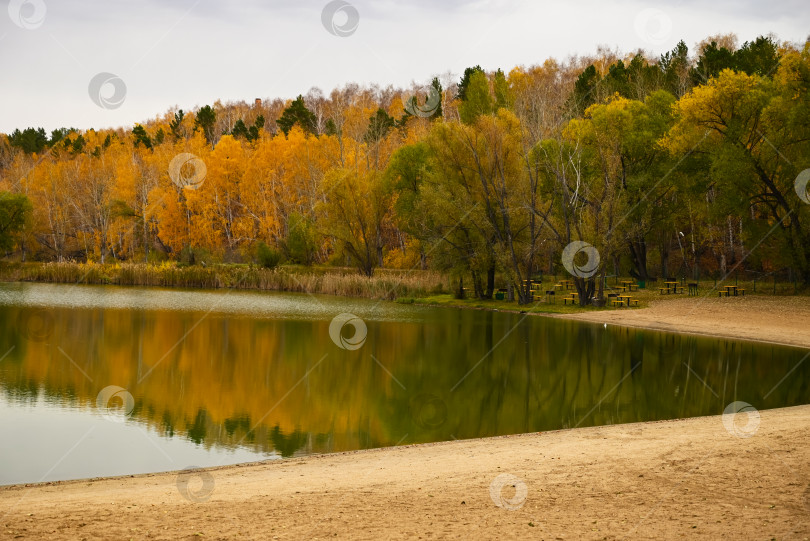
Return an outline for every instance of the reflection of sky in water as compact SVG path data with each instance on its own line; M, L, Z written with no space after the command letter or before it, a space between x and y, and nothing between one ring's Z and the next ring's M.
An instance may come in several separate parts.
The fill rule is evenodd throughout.
M421 321L420 313L429 309L417 306L363 299L349 299L325 295L311 295L303 293L284 293L231 290L199 291L191 290L63 284L16 284L0 284L0 305L76 308L95 308L200 312L247 315L266 318L284 318L302 320L330 320L339 313L348 312L372 321Z
M9 405L0 393L0 430L4 436L0 440L0 484L27 483L179 470L190 466L207 467L240 463L279 457L276 453L259 453L244 449L207 448L180 437L167 438L159 435L144 425L132 420L122 423L104 418L98 411L45 403L42 399L30 406Z

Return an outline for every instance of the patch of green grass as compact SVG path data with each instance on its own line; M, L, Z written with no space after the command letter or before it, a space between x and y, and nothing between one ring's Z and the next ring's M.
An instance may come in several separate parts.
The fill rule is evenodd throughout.
M554 303L536 302L520 306L516 301L487 300L474 298L462 299L456 299L453 295L445 294L418 298L413 301L417 304L493 310L535 313L566 314L590 311L599 311L608 309L591 306L582 307L570 304L564 305L561 299Z

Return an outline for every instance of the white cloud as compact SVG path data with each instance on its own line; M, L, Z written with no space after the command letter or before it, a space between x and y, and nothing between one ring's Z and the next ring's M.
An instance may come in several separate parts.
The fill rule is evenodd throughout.
M293 97L316 85L326 91L349 82L404 85L446 72L461 73L466 66L479 64L488 69L540 63L547 58L592 53L600 43L627 51L641 47L659 54L684 39L690 47L709 34L735 31L742 41L774 31L781 39L804 40L810 27L810 13L803 0L780 0L764 3L753 0L718 0L709 4L695 0L672 2L579 0L575 2L524 0L431 1L349 0L361 15L356 33L344 38L329 35L320 22L324 0L246 0L230 3L207 0L144 1L103 0L69 1L46 0L47 16L41 27L25 31L0 12L0 65L4 74L0 82L0 132L29 126L86 128L128 125L151 118L176 105L187 109L217 100L251 100L256 97ZM95 105L88 96L88 81L100 71L118 74L127 84L127 98L119 109L105 110ZM646 41L636 31L635 19L643 9L657 8L671 20L671 32Z

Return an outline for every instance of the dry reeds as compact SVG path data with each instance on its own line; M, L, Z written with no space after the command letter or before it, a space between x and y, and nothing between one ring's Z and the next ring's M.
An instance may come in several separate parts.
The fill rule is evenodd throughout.
M43 263L29 263L5 267L0 274L0 279L7 281L125 285L215 289L227 288L299 292L392 300L403 297L422 297L447 291L449 285L446 277L435 271L379 269L373 277L366 277L351 269L315 267L281 267L271 270L258 267L237 265L183 266L172 263L164 263L159 265L143 264L108 264L64 262Z

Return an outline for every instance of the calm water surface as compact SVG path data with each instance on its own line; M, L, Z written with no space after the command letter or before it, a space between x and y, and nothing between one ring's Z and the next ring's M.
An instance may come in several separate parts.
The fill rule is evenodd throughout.
M414 306L299 294L178 290L38 284L0 284L0 484L31 482L162 471L329 452L587 426L720 414L733 401L745 401L760 409L810 403L810 362L801 362L808 351L796 348L637 330L513 314ZM353 313L365 322L368 335L358 350L341 349L330 337L330 321L340 313ZM343 335L347 345L357 339L348 324Z

